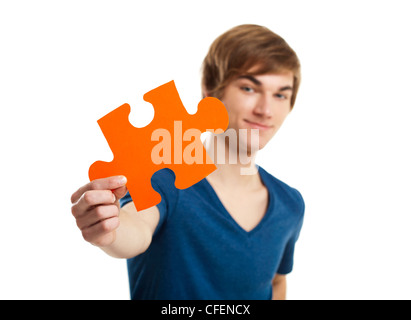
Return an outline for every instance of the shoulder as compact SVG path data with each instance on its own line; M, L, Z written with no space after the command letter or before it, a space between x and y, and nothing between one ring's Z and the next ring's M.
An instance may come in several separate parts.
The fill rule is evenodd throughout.
M151 182L154 187L159 186L157 187L163 188L167 188L167 189L174 186L175 179L175 175L174 173L171 169L165 168L156 172L152 175Z
M268 189L273 192L276 197L276 202L281 202L281 205L285 206L290 210L302 216L304 213L305 207L305 203L303 198L300 192L295 188L290 186L286 183L280 180L269 173L261 167L259 167L259 172L263 181Z
M156 172L152 175L151 182L153 189L158 192L162 196L162 200L166 201L169 204L175 202L175 199L178 195L178 190L175 186L175 179L176 177L174 172L171 169L165 168Z

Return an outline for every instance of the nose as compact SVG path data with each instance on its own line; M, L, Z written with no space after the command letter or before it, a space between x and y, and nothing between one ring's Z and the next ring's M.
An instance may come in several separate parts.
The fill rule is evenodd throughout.
M270 96L266 94L262 94L258 100L256 105L253 111L256 115L267 117L271 117L272 115L272 107L273 109L271 98Z

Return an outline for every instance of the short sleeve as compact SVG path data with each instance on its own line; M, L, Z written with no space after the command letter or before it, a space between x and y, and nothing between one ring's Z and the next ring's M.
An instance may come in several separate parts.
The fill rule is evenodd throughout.
M161 202L156 206L159 210L160 215L160 219L156 229L153 236L155 236L161 228L171 212L173 211L176 205L178 196L178 190L176 189L174 184L175 178L174 172L169 169L162 169L154 174L151 180L152 185L153 189L159 193L161 197ZM120 204L120 207L122 207L133 200L128 191L125 196L119 200Z
M302 225L302 220L304 219L301 219L296 231L287 243L280 263L277 273L282 274L287 274L291 272L293 268L294 261L294 257L295 245L299 237L300 232Z
M300 193L296 189L297 194L300 199L300 213L298 223L297 223L293 233L286 245L283 254L277 273L282 274L287 274L291 272L293 268L294 262L294 257L295 245L299 237L302 228L305 208L305 204L303 199Z

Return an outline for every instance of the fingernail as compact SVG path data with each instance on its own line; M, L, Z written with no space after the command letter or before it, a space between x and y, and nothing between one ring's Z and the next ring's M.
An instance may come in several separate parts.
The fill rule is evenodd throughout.
M126 184L127 180L125 176L120 176L120 180L119 180L122 185Z

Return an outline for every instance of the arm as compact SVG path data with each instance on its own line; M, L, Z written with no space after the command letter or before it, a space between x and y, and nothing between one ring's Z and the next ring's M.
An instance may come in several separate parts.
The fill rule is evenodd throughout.
M80 188L71 196L72 206L72 213L76 220L77 225L81 231L84 239L94 245L99 247L108 254L114 257L121 258L130 258L142 253L147 249L150 244L153 233L159 221L159 212L156 206L140 212L136 210L134 205L131 201L120 210L119 199L125 195L127 191L125 185L126 181L121 179L121 177L110 177L107 178L95 180Z
M115 234L115 239L109 246L100 246L101 249L109 255L116 258L123 258L127 259L138 255L146 251L151 243L152 237L159 221L159 209L155 206L139 212L138 213L133 202L130 202L120 209L119 218L119 225L117 229L113 231Z
M286 275L278 274L276 274L272 282L273 291L273 295L272 299L275 300L286 300Z

